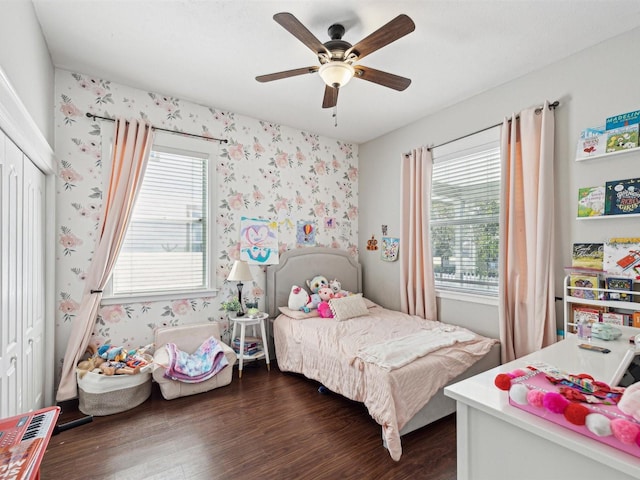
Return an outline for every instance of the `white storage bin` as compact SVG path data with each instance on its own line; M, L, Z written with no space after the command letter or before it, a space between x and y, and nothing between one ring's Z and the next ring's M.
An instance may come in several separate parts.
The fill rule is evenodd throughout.
M79 410L86 415L104 416L122 412L138 406L146 400L151 394L151 372L128 375L107 375L88 372L81 378L77 377L79 396Z

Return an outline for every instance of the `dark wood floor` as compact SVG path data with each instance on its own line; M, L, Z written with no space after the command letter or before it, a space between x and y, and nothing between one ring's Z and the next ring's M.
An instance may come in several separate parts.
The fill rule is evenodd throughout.
M242 381L235 372L231 385L202 394L168 401L162 398L157 385L153 384L152 397L132 410L106 417L94 417L93 422L61 432L52 437L41 467L41 480L107 479L111 480L250 479L394 479L454 480L456 476L455 416L450 416L402 438L403 454L399 462L394 462L382 444L380 427L369 417L364 406L334 394L319 394L316 383L297 375L282 373L273 363L270 373L262 362L245 366ZM61 414L59 425L83 415L72 407L67 407Z

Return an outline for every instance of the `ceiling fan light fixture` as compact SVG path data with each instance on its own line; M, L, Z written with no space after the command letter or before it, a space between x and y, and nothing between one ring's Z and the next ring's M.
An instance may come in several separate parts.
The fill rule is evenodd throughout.
M354 67L350 64L340 61L331 61L324 64L319 68L319 73L325 84L331 87L336 87L340 88L346 85L354 75L355 71Z

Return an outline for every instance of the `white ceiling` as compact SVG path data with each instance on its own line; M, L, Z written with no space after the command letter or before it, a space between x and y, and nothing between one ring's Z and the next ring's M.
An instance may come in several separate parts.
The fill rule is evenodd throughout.
M108 80L336 138L361 143L398 128L462 100L540 68L640 25L640 1L636 0L472 0L460 1L298 0L282 1L260 0L32 0L55 66ZM317 73L264 83L256 82L255 76L318 64L316 55L272 19L277 12L291 12L322 42L329 40L327 29L332 23L341 23L347 28L343 38L353 45L401 13L409 15L417 25L415 31L365 58L361 64L412 79L412 84L403 93L355 78L340 91L337 112L338 126L334 126L333 109L321 109L324 86ZM630 61L637 61L638 49L630 46Z

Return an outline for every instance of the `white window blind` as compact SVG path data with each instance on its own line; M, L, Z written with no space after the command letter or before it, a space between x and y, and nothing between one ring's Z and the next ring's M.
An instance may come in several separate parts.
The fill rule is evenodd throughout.
M446 150L433 149L434 162L431 199L431 232L435 279L437 288L494 296L498 293L499 212L500 188L500 164L499 129L492 129L446 146Z
M209 195L213 164L206 152L172 148L155 143L153 148L124 242L112 274L110 297L163 295L212 290L211 228L210 219L212 200Z

